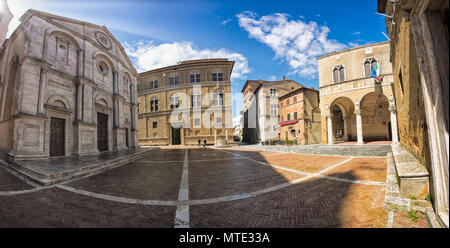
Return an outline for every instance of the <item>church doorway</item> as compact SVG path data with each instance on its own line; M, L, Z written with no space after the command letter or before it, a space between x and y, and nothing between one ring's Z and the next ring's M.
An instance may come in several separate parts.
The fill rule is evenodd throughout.
M97 134L98 150L101 151L107 151L108 149L108 115L97 113Z
M50 121L50 157L65 156L65 119L54 118L52 117Z

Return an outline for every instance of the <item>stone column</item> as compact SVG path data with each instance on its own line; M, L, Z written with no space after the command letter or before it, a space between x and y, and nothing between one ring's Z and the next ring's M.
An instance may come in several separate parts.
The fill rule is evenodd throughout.
M395 106L391 106L389 107L391 124L392 142L393 143L395 144L399 142L398 135L398 128L397 121L396 108Z
M80 78L84 76L84 50L80 49L79 49L77 51L77 74L79 78Z
M83 91L83 85L80 80L79 78L76 84L76 91L77 89L76 98L76 119L77 121L81 121L82 119L82 113L83 111L82 106L83 98L83 94L82 89Z
M349 137L348 130L348 118L347 116L343 116L344 126L344 141L347 142L348 140L348 135Z
M328 136L328 145L333 145L333 131L332 120L332 116L331 114L326 116L327 120Z
M359 110L355 110L356 117L357 135L357 143L358 145L362 145L364 144L363 139L362 121L361 118L361 110L357 109Z
M41 67L41 74L39 87L38 100L38 105L37 114L43 116L45 115L44 110L44 93L46 86L47 77L48 65L46 64Z

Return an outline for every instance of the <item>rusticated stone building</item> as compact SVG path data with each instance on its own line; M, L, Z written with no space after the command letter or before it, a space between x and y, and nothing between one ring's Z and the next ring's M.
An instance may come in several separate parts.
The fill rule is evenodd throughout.
M279 97L279 118L278 139L285 142L286 138L290 141L297 141L297 144L305 145L314 144L321 144L321 119L319 105L319 91L311 88L302 87Z
M199 139L213 145L232 143L234 134L232 123L231 78L234 62L227 59L201 59L199 60L184 61L176 65L153 70L139 74L138 85L139 119L138 118L139 139L140 145L196 145ZM176 119L171 119L172 114L176 115Z
M335 52L318 58L320 95L320 106L322 117L322 143L332 144L336 142L355 141L362 145L364 141L385 140L391 140L398 143L396 106L393 85L392 66L389 60L390 47L388 42L382 42ZM374 74L379 75L379 79L372 77Z
M21 18L21 24L3 44L0 53L0 150L3 155L15 159L46 158L60 156L95 154L104 151L127 149L137 146L136 116L136 71L121 45L105 27L29 9Z
M449 12L449 0L410 0L394 1L378 0L378 12L387 14L386 22L387 32L389 36L391 48L390 58L393 66L395 94L398 112L400 144L419 161L426 166L430 174L430 186L431 198L436 215L443 226L449 227L449 110L449 34L448 30Z
M286 80L284 76L281 81L247 80L241 92L242 92L244 96L243 119L243 142L248 143L253 143L266 142L278 138L278 113L279 111L278 98L292 91L304 86L292 80Z

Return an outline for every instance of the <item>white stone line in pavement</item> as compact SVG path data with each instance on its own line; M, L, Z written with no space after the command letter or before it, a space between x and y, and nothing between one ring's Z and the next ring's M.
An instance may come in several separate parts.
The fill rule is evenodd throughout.
M235 156L231 158L219 159L210 159L194 160L190 160L190 162L202 162L217 161L221 161L239 159L246 159L246 157L243 157ZM133 163L180 163L184 162L184 160L182 161L158 161L145 160L141 161L137 161ZM282 155L280 154L267 154L269 155L264 155L265 157L270 156ZM257 158L260 156L247 156L250 158Z
M185 156L182 175L180 183L180 188L179 193L178 200L181 204L177 206L176 214L175 217L174 222L175 228L189 228L189 191L188 168L188 150L185 151Z
M275 168L276 168L294 173L308 176L310 175L314 175L314 177L324 178L337 181L352 183L357 184L361 184L377 186L383 186L387 185L383 182L356 180L346 179L328 176L327 175L323 175L323 173L327 172L330 170L335 168L334 165L327 168L317 173L312 173L304 172L297 170L291 169L284 167L271 164L259 161L243 156L237 154L237 155L254 162L269 166ZM336 167L348 162L354 158L356 157L350 157L350 158L340 163L336 164L337 165ZM231 152L220 150L220 151L228 153L232 153Z
M302 182L312 178L325 178L338 181L361 184L374 185L384 185L384 183L378 182L345 179L326 176L323 174L354 159L356 157L351 157L343 161L322 170L316 173L308 173L295 170L262 162L236 154L237 156L268 166L292 172L297 174L306 175L304 177L281 184L259 190L253 192L235 195L214 198L195 200L189 200L188 177L188 154L186 150L182 176L180 184L179 200L175 201L144 200L112 196L108 195L100 194L78 189L64 185L56 185L56 187L62 189L75 193L96 198L118 202L125 203L147 205L170 206L177 206L177 214L175 220L176 227L189 227L189 205L198 205L218 203L239 200L254 197L263 194L276 191ZM182 223L187 223L187 225L182 225ZM227 152L221 150L218 151ZM181 225L177 225L178 222Z
M288 154L311 155L314 156L337 157L350 157L350 156L334 154L321 154L305 153L290 151L289 152L283 151L268 150L264 149L252 148L241 146L239 148L247 149L248 150L252 150L252 149L260 151L273 152ZM361 155L359 156L353 156L353 157L372 158L383 158L386 156L367 156Z
M121 197L114 196L96 193L83 190L76 189L72 187L64 185L56 185L55 187L74 193L78 194L92 197L100 199L106 200L123 203L136 204L144 205L161 206L176 206L180 204L178 201L169 201L149 200L145 200L129 198Z
M393 228L394 217L394 213L393 211L389 211L388 216L388 218L386 228Z
M18 195L30 193L36 192L41 190L48 189L53 187L55 186L47 186L45 187L36 187L31 189L25 190L7 191L0 191L0 196L7 196Z

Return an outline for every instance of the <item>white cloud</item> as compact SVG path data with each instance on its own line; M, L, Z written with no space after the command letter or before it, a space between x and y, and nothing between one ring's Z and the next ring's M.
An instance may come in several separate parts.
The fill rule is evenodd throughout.
M361 35L361 32L357 31L353 33L354 36L358 36Z
M275 58L285 60L291 69L290 74L297 74L304 77L314 78L317 71L317 62L316 57L325 54L349 47L337 41L327 38L330 31L327 26L321 26L314 22L307 23L300 20L291 20L287 14L277 13L260 17L259 19L255 12L246 11L237 15L240 27L249 32L249 37L254 38L270 47L275 53Z
M226 58L235 62L232 74L232 79L240 78L244 78L244 75L249 73L248 61L246 57L239 53L222 48L217 50L202 49L202 50L196 47L190 42L181 42L167 43L156 45L151 41L140 41L133 44L125 43L123 44L127 53L134 61L137 70L141 72L164 67L177 64L177 62L181 61L197 59L220 58Z
M234 19L229 18L225 20L221 23L224 25L225 25L232 21Z

